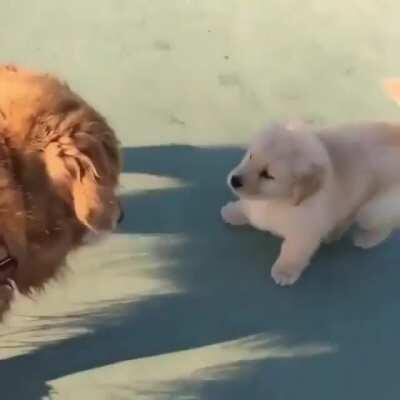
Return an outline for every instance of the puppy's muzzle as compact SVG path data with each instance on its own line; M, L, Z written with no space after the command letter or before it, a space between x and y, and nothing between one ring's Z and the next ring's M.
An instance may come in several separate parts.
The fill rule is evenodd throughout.
M233 175L230 180L230 183L233 189L238 189L242 187L243 185L242 177L238 175Z

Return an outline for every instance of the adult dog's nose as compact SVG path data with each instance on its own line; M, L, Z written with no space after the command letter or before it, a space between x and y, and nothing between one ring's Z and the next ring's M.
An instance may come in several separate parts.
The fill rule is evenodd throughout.
M243 186L243 184L241 176L237 175L233 175L231 178L230 182L232 187L235 189L237 189Z

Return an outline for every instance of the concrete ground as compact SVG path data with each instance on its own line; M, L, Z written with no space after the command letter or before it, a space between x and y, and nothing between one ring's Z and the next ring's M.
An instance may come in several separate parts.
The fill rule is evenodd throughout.
M399 399L400 391L398 373L400 321L400 247L396 238L367 253L353 248L349 239L321 250L312 267L293 289L276 288L267 274L279 248L279 241L257 231L229 229L220 222L219 208L230 196L225 185L225 174L241 154L240 146L270 118L303 117L321 124L364 119L400 119L400 110L384 94L380 85L385 77L400 75L400 3L395 0L338 0L334 2L314 0L167 0L68 0L1 0L0 23L0 62L14 62L54 72L64 79L107 116L123 140L125 163L122 188L127 217L121 230L101 243L78 252L70 258L71 273L35 300L20 299L0 332L0 400L138 399L275 400Z

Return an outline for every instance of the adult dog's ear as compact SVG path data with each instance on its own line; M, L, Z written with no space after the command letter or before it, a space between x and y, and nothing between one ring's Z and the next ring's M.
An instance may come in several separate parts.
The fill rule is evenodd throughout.
M59 192L72 206L78 219L92 231L107 231L114 228L121 213L120 204L115 193L120 167L118 144L111 134L107 135L100 130L95 132L79 132L69 135L65 135L50 143L45 149L44 158L48 174Z
M292 193L293 197L293 204L297 206L301 204L304 200L310 197L320 190L322 185L325 173L324 169L321 165L315 164L311 164L305 169L296 171L296 176Z

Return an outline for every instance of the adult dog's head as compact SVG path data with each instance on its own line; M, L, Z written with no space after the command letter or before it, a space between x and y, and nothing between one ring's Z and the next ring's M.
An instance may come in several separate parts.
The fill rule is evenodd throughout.
M306 125L289 124L274 124L267 127L250 145L243 159L231 172L228 177L228 184L236 195L242 198L272 200L270 199L289 201L294 205L298 205L317 192L323 185L327 164L327 156L318 138L311 133Z
M121 166L120 147L115 133L102 116L65 84L50 75L32 72L18 67L0 66L0 292L0 318L10 303L13 287L25 294L42 289L48 280L55 277L65 264L65 260L70 251L83 244L88 233L96 234L111 231L124 216L117 192ZM1 258L2 249L6 255Z

